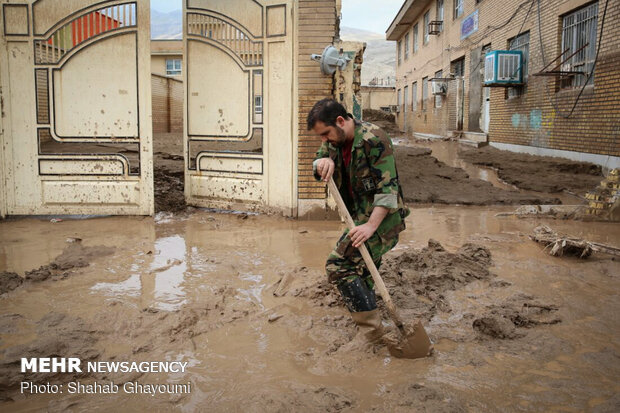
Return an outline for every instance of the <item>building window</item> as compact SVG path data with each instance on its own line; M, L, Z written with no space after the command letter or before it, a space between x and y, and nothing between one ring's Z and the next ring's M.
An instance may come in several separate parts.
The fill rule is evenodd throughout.
M441 108L442 106L442 102L443 98L442 95L436 95L434 96L435 104L435 108ZM443 71L441 70L439 71L437 71L434 76L436 79L440 79L443 78Z
M465 61L464 57L451 62L451 71L454 75L456 77L464 77L464 61Z
M397 94L397 106L399 109L400 111L401 101L401 89L398 89Z
M413 82L412 87L412 103L411 108L412 106L412 111L416 111L417 109L417 82Z
M416 23L413 28L413 53L415 54L418 50L418 23Z
M517 36L509 40L509 45L508 50L522 51L522 63L521 67L522 73L523 83L526 83L527 79L528 72L529 50L529 39L530 35L529 31ZM507 91L508 98L522 96L525 92L525 87L510 87Z
M405 113L408 109L408 86L405 86L403 90L404 112L405 110Z
M456 19L462 16L464 11L464 0L454 0L454 19Z
M442 22L443 22L444 18L444 1L442 0L437 0L437 5L436 20ZM437 27L437 31L440 32L443 30L443 24L441 24Z
M423 23L424 27L423 28L424 32L423 36L423 43L426 44L429 42L429 29L430 15L430 11L428 11L424 14Z
M404 56L405 60L407 60L409 56L409 34L408 32L405 36L405 49Z
M402 64L401 63L402 43L402 42L400 39L397 43L397 45L398 65Z
M581 72L584 74L576 74L573 76L565 78L560 81L560 87L566 88L583 86L593 67L596 53L598 1L587 6L581 8L567 15L562 18L562 44L561 51L565 53L561 57L566 58L572 54L576 54L562 65L561 70L567 72ZM593 75L587 84L593 84L594 80Z
M426 100L428 96L428 77L424 77L422 80L422 103L421 101L422 110L426 110Z
M170 76L180 75L181 73L181 59L167 59L166 62L166 74Z

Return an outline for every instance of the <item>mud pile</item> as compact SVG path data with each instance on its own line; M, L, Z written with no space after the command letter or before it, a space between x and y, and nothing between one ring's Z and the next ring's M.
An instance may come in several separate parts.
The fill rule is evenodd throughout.
M551 196L541 195L527 195L515 190L511 191L494 187L491 183L477 179L471 179L465 171L459 168L451 167L431 156L431 149L410 147L396 145L394 152L397 164L398 172L406 202L476 205L515 204L559 204L560 200Z
M395 122L395 118L394 114L387 113L381 110L365 109L363 111L363 120L374 124L380 127L392 137L392 138L401 133L398 127Z
M476 165L490 167L497 170L498 175L501 179L522 189L551 193L561 192L565 190L576 194L583 195L590 190L598 186L603 177L601 167L590 163L572 161L560 158L537 156L504 151L489 147L484 147L479 149L462 151L460 155L463 159Z
M115 249L111 247L98 246L88 247L83 246L80 238L71 238L67 240L68 244L60 255L51 263L30 271L26 271L24 278L15 273L9 272L4 272L0 273L0 295L13 290L26 282L40 282L49 279L57 280L66 278L70 275L77 269L88 266L91 261L96 258L113 254Z
M384 280L397 307L408 312L413 312L429 321L439 311L450 312L451 308L446 296L446 292L458 289L476 280L488 280L494 276L488 269L491 264L491 254L485 247L474 244L465 244L455 253L447 252L440 243L431 239L426 247L420 251L412 250L406 250L401 253L391 254L387 256L381 270Z
M447 251L437 241L429 240L428 246L420 250L400 250L386 254L380 272L395 304L405 322L421 319L425 325L431 325L431 339L447 338L460 342L484 339L517 339L527 335L523 329L561 322L556 313L559 309L557 305L540 302L534 297L512 289L511 284L497 278L490 270L492 260L490 251L481 245L466 243L454 253ZM273 288L273 294L278 297L302 297L311 301L313 306L345 308L336 289L326 281L324 274L301 267L283 275L281 279ZM281 322L293 329L305 329L315 339L328 345L327 355L338 352L351 341L355 334L355 327L348 316L330 314L317 320L310 317L300 318L285 317ZM321 364L321 356L314 349L298 356L317 360ZM481 292L477 294L465 292L472 283L479 283ZM379 296L379 306L382 310L384 320L390 320ZM365 352L380 353L378 347L366 347ZM507 296L505 300L498 300L496 295Z

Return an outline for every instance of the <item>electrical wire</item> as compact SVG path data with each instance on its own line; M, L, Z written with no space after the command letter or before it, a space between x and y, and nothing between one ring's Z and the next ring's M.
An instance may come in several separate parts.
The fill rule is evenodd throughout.
M601 24L598 41L597 49L594 61L590 72L571 108L570 112L567 114L561 111L556 101L551 97L548 82L545 83L546 87L547 95L551 104L559 115L564 118L567 119L571 117L587 85L594 73L602 42L602 38L606 14L609 0L606 0L603 14L601 20ZM539 42L541 51L541 55L543 63L543 67L546 67L544 49L542 40L541 21L540 0L537 0L538 18L538 26Z

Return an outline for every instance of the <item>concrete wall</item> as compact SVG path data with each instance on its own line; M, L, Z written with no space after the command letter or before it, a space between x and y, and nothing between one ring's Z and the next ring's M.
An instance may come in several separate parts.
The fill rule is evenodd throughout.
M172 133L176 132L183 133L183 96L184 90L182 81L168 77L153 74L151 77L152 101L153 125L153 133Z
M370 109L381 110L382 107L388 107L396 105L396 90L394 87L368 86L362 86L361 90L362 100L362 105L363 109Z
M496 143L531 146L560 151L574 151L615 156L620 156L620 77L620 2L609 0L602 42L594 76L594 86L586 87L571 116L565 119L581 89L559 89L557 78L532 76L559 55L561 46L561 16L591 2L587 0L550 0L542 2L540 15L542 31L538 31L538 3L485 0L476 4L476 0L464 0L464 15L453 20L453 2L445 1L443 32L438 35L431 35L429 44L423 45L423 14L430 9L430 21L436 19L436 0L414 2L419 12L409 25L410 49L408 59L401 51L401 63L396 67L397 90L418 81L418 110L408 117L407 127L417 132L440 134L457 129L456 112L460 106L464 109L463 130L476 132L480 131L480 111L484 93L479 84L484 66L478 57L483 46L490 45L492 51L508 49L508 40L520 33L530 32L527 86L521 96L509 98L505 88L492 88L490 92L490 111L489 140ZM463 102L450 95L458 89L451 83L442 109L435 109L431 98L424 110L420 109L422 77L433 77L436 71L442 70L445 78L451 71L451 62L462 57L465 59L464 92ZM478 30L465 39L461 39L461 23L476 10L478 14ZM606 0L598 0L597 45L605 6ZM418 53L413 53L412 27L418 22ZM397 120L401 128L405 128L402 107ZM400 38L404 47L404 32Z

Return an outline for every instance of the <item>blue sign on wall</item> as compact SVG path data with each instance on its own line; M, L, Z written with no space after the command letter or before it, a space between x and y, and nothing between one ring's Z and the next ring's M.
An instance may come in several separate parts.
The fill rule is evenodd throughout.
M461 23L461 40L465 39L478 30L478 9L471 14L463 19Z

